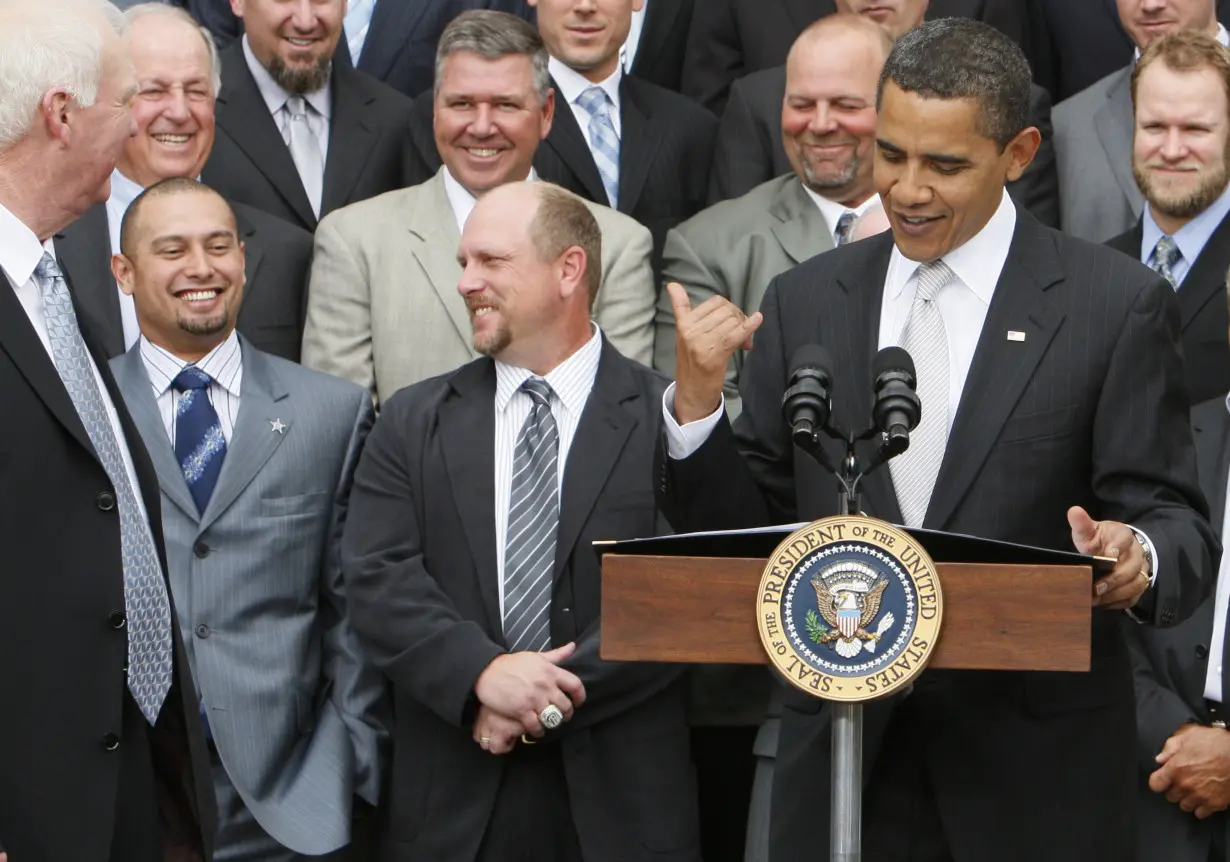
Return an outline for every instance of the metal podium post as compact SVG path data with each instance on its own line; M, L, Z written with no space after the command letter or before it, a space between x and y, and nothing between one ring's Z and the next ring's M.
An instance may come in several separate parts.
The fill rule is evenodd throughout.
M859 703L834 702L829 705L832 712L831 734L832 772L830 818L830 862L861 862L862 780L863 738L863 705ZM849 515L858 511L859 506L857 492L851 493L847 477L839 483L839 515ZM843 467L847 473L857 469L852 449Z

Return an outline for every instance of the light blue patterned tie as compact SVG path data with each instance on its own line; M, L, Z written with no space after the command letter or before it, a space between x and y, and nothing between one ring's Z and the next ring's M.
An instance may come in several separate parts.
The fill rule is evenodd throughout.
M608 198L610 208L618 208L620 164L620 141L615 129L612 117L612 103L606 91L596 85L586 89L577 100L577 104L590 115L588 129L592 153Z
M542 651L551 647L550 611L559 517L558 460L558 429L550 407L551 386L544 380L530 377L520 387L534 402L520 431L515 448L504 567L504 631L510 651Z
M376 1L377 0L350 0L344 19L344 31L347 42L352 64L357 67L364 47Z
M172 682L173 666L170 608L162 570L147 519L143 517L81 334L63 274L52 257L45 253L35 272L43 303L54 363L117 495L120 519L128 645L128 687L139 708L151 725L155 723Z
M1182 259L1182 254L1172 236L1163 235L1151 254L1148 265L1169 282L1173 289L1178 290L1179 284L1173 270L1174 266Z

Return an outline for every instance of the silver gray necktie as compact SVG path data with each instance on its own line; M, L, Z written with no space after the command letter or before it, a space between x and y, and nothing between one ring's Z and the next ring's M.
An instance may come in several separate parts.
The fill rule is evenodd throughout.
M302 96L292 96L287 99L283 110L286 114L287 144L315 216L319 217L323 190L324 165L319 140L309 121L309 112L315 111Z
M917 289L901 344L914 360L918 393L922 407L920 425L912 432L908 451L888 462L905 524L914 528L922 525L946 449L949 412L949 353L945 325L936 301L939 291L955 279L955 273L941 260L919 266L917 273Z
M542 651L551 647L550 611L559 517L558 468L558 430L550 408L551 387L544 379L528 378L520 388L533 399L533 406L522 427L515 448L504 569L504 630L506 643L511 651Z
M151 725L155 723L172 682L173 666L170 608L161 566L147 520L143 517L82 337L63 275L54 259L46 252L34 272L43 301L54 363L118 498L128 646L128 689Z

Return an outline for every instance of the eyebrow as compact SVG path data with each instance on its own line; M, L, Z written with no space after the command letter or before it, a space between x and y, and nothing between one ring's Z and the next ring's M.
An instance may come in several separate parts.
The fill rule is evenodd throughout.
M923 157L929 161L941 164L954 165L962 165L971 164L968 158L938 153L924 153ZM877 145L882 149L891 153L901 155L905 155L904 151L887 141L882 139L876 139Z
M187 241L192 238L179 235L164 235L153 238L150 244L155 246ZM205 235L203 238L205 242L221 238L237 239L236 234L229 230L218 230Z

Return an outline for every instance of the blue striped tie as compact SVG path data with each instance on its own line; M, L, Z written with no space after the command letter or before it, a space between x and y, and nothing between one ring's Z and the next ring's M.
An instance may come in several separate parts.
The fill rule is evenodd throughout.
M350 0L344 19L344 36L347 42L352 64L357 68L365 45L376 0Z
M151 725L155 724L172 682L173 664L170 605L160 563L147 519L143 516L82 337L64 276L53 258L45 253L34 271L42 299L54 363L118 498L128 647L128 687L138 707Z
M586 89L577 100L577 104L590 115L588 129L592 153L608 198L610 208L618 208L620 161L620 141L615 129L612 117L612 103L606 91L596 85Z
M172 383L172 387L181 395L176 406L175 453L191 493L200 513L204 513L218 479L226 452L226 443L217 414L209 400L207 390L212 381L210 376L195 366L189 365L180 372Z
M544 379L528 378L521 388L534 402L522 427L515 448L504 569L504 637L511 651L544 651L551 645L550 613L559 513L557 468L558 454L558 430L550 408L551 387Z

